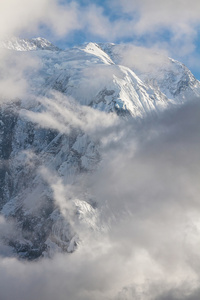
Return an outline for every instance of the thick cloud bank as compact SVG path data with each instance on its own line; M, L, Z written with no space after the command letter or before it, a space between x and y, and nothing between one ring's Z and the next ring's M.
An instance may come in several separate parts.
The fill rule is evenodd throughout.
M31 263L18 261L14 258L0 258L0 290L1 300L14 299L18 300L33 299L49 300L58 299L82 300L87 299L113 299L122 300L140 299L173 300L199 299L199 271L200 213L199 196L200 156L199 152L200 142L200 105L198 99L173 111L166 112L156 119L149 118L142 122L122 121L120 125L113 126L113 136L119 135L119 140L110 138L110 142L102 145L103 159L97 172L87 175L80 182L81 188L89 190L92 196L97 201L102 226L106 229L101 233L96 233L79 227L80 243L76 253L64 255L59 254L52 259L45 259ZM2 219L1 226L5 232L5 224ZM79 186L76 193L81 192ZM102 138L106 133L102 132ZM55 197L60 197L58 193Z

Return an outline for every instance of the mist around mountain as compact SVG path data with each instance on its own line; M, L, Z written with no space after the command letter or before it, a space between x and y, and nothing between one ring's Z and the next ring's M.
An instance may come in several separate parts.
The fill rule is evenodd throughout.
M0 299L68 299L72 300L97 299L149 299L199 299L199 175L200 83L183 64L161 53L130 45L101 44L89 43L63 51L41 37L30 40L13 39L1 41L1 66L0 153L1 157L0 186L1 211L0 222Z

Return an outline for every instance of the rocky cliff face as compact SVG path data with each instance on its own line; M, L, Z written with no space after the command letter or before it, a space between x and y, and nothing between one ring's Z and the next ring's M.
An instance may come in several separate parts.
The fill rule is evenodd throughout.
M200 95L200 84L183 64L165 57L165 64L159 64L150 72L135 70L133 64L122 65L125 47L112 44L89 44L63 51L58 49L46 40L38 38L31 40L17 40L2 42L1 47L9 49L13 53L17 51L21 57L25 56L38 62L37 69L33 68L27 72L26 77L29 89L22 99L12 99L2 102L0 110L0 205L1 213L13 229L9 232L3 232L0 237L2 242L10 248L10 255L17 255L24 258L33 259L43 256L50 256L57 251L73 252L76 248L79 240L76 230L77 223L95 230L101 230L98 217L98 205L85 190L74 193L73 187L78 187L81 179L85 174L95 172L101 159L101 142L102 135L98 134L103 129L105 138L109 129L109 120L121 118L127 119L131 118L142 119L149 115L154 115L174 105L181 105L188 97L193 98Z

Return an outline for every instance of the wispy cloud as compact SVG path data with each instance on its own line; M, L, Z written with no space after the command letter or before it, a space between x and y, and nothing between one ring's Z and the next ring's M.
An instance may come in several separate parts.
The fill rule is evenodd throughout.
M32 57L27 53L23 53L12 51L8 51L4 49L0 49L0 69L1 67L0 74L0 102L4 102L12 100L18 100L26 95L29 87L29 84L27 80L27 74L31 71L33 75L39 68L39 59ZM30 95L30 89L29 92Z
M35 35L39 30L41 26L46 26L48 29L53 31L55 35L60 36L66 34L71 30L79 29L79 24L77 18L77 7L76 3L67 3L62 6L58 0L52 0L32 1L28 3L24 0L11 0L1 3L0 18L0 23L1 27L0 32L0 38L6 38L14 35L18 36L18 35L27 33Z
M61 133L69 134L72 129L78 129L98 139L98 137L102 132L105 133L105 130L108 130L117 124L119 120L115 114L108 114L102 111L96 110L88 106L81 105L72 98L65 96L58 92L53 91L55 92L51 92L50 96L37 99L41 102L40 111L37 112L29 110L22 109L20 113L22 117L26 117L33 122L44 128L50 128L56 130Z

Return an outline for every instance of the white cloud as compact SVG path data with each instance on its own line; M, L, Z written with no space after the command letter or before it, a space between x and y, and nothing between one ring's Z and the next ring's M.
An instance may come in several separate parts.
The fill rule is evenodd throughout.
M145 0L138 0L134 1L130 0L119 0L115 1L109 1L110 8L120 12L120 16L125 18L125 26L121 26L118 31L118 38L124 31L124 38L126 35L130 37L134 36L139 37L143 36L146 43L149 43L152 47L152 43L158 42L162 40L162 47L167 47L174 56L183 57L194 52L196 45L196 40L198 37L198 33L200 21L199 13L200 5L199 1L195 0L190 1L186 0L181 1L177 0L173 1Z
M118 117L113 114L108 114L104 112L96 110L92 108L87 106L81 105L71 98L65 96L55 91L51 93L50 97L46 98L38 99L42 106L40 112L36 112L29 110L22 109L20 113L22 117L25 117L29 119L40 126L46 128L50 128L59 131L59 132L69 134L73 128L82 130L88 134L97 138L103 132L111 127L115 126L118 122Z
M138 0L134 1L128 0L123 1L119 0L117 2L120 6L123 11L129 14L137 12L138 14L137 26L135 27L141 32L146 31L156 30L160 30L160 26L165 26L171 28L179 30L185 33L191 33L192 26L200 22L200 18L198 12L200 5L197 0L191 0L193 1L185 0L181 1L177 0L173 1L172 0L168 1L150 0Z
M0 96L1 102L16 99L18 100L26 95L29 87L26 77L27 72L31 71L33 74L39 67L39 60L33 57L27 53L23 53L11 51L3 50L5 49L0 49Z
M117 59L117 63L125 66L131 69L135 72L139 72L144 73L148 72L155 71L162 66L166 66L167 68L167 64L169 64L168 54L166 50L160 49L155 44L155 47L150 48L138 46L136 46L132 44L121 44L120 46L116 45L113 49L114 54Z
M59 5L59 1L55 0L38 0L34 1L18 0L9 0L7 1L2 1L0 5L0 38L6 38L10 36L16 35L17 36L24 33L32 33L34 36L39 31L39 27L43 25L47 26L51 30L57 35L61 36L62 35L67 34L70 30L79 28L79 24L77 18L77 8L75 3L63 5Z

